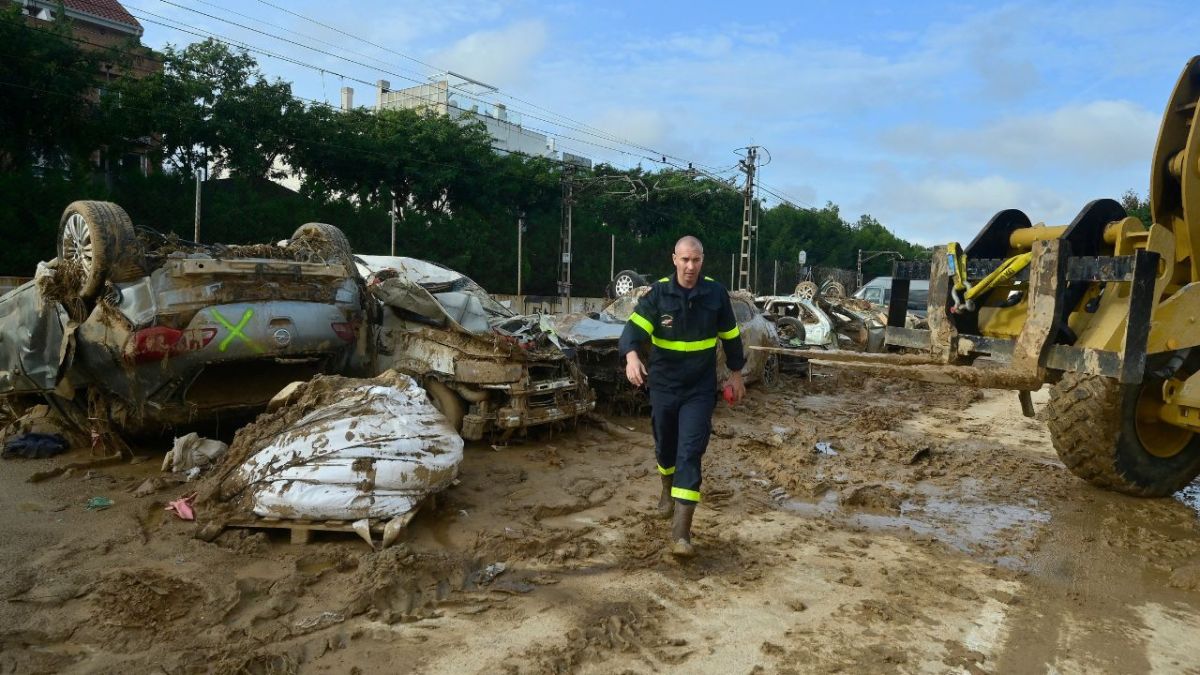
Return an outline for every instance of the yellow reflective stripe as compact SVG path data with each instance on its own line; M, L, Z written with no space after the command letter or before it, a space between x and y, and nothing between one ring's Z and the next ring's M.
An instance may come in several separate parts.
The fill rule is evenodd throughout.
M664 277L658 280L660 282L668 282L670 278L668 277Z
M683 488L672 487L671 494L672 498L679 498L699 503L701 500L700 492L692 490L682 489Z
M705 275L704 279L710 281L715 281L712 277L706 276Z
M703 340L693 341L673 341L662 339L652 335L651 338L652 344L660 348L672 351L689 352L702 351L715 348L717 343L716 337Z
M666 476L673 475L676 471L675 467L665 468L660 465L656 467L661 475Z
M740 330L736 324L731 330L718 332L717 336L723 340L729 340L739 336L740 334Z
M651 335L653 340L653 332L654 328L651 322L634 311L630 316L630 320L636 325L644 330L647 334Z

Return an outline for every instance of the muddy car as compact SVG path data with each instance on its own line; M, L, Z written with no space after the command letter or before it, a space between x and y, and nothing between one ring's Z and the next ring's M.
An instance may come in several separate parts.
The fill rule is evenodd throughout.
M425 387L433 403L468 440L488 438L503 441L516 432L537 426L571 421L594 409L595 397L580 370L556 344L553 335L541 326L541 316L520 316L507 309L467 276L436 264L412 258L362 255L354 257L375 306L374 371L393 369L417 378Z
M577 313L553 316L549 319L558 338L572 348L580 365L601 399L613 405L635 409L647 404L645 393L629 384L618 351L619 338L639 299L650 289L645 285L619 298L597 313ZM742 371L747 384L760 381L768 386L773 385L779 373L779 362L775 355L747 348L751 346L777 346L778 338L775 328L754 305L752 296L745 292L730 292L730 298L746 351L747 362ZM718 379L722 381L729 376L723 349L717 348Z
M833 319L813 300L800 296L760 296L755 298L755 306L761 310L766 319L775 324L780 346L801 348L805 347L836 348L837 336Z
M363 306L344 235L331 225L309 224L299 228L287 246L224 247L192 245L134 228L127 214L116 204L83 201L69 205L60 221L57 258L40 266L34 279L0 298L0 395L14 411L43 400L77 431L152 432L221 415L247 414L260 409L287 383L344 368L351 357Z

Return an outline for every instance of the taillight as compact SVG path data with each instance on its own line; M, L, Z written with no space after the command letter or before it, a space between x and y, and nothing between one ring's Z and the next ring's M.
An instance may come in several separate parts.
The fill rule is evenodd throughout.
M337 336L344 341L348 342L352 342L356 339L354 324L342 322L340 323L332 323L331 326Z
M144 329L135 333L129 342L128 356L136 362L158 361L175 354L202 349L212 341L217 333L217 329L212 327L196 329L180 330L167 327L158 326Z

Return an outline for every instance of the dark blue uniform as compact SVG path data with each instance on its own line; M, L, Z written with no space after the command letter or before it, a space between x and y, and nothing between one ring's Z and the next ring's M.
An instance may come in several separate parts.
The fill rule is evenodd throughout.
M619 345L621 358L644 342L651 342L648 384L658 469L661 474L673 476L671 494L677 501L700 502L701 462L711 431L711 418L716 399L716 349L719 340L725 351L727 365L732 372L742 370L745 360L740 333L727 291L722 285L708 277L702 278L692 290L681 287L674 276L658 281L640 300L624 329Z

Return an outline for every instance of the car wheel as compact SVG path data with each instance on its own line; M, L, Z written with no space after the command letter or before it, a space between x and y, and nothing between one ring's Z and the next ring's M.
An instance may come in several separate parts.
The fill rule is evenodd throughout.
M646 280L641 275L634 271L629 270L625 270L618 273L613 280L613 291L615 298L623 297L627 295L637 288L646 285Z
M311 222L300 226L293 234L289 243L290 247L308 249L326 262L343 264L352 275L356 268L353 255L353 250L345 234L336 226L324 223Z
M795 296L808 300L813 300L817 295L819 289L815 282L809 281L801 281L796 287L794 291Z
M764 387L768 389L774 389L779 384L780 372L780 364L778 355L774 354L769 354L765 362L762 373L761 378Z
M793 317L780 317L777 321L777 331L781 342L787 346L802 346L806 338L806 332L804 324L800 319Z
M97 201L75 201L64 210L58 231L57 254L60 261L77 266L79 278L77 286L80 299L91 300L97 296L107 281L119 282L135 279L144 274L140 262L140 250L131 220L125 210L113 203Z
M823 297L837 299L846 297L846 290L844 285L836 281L828 281L820 288L820 295Z

